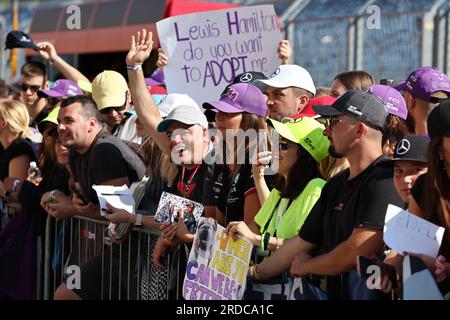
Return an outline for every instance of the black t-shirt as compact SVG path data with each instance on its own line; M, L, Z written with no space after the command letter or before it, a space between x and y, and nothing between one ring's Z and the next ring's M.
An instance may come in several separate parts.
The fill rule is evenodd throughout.
M402 206L403 202L396 191L392 179L393 173L391 168L382 168L375 164L385 157L380 157L355 178L348 180L349 170L345 170L334 177L324 186L320 198L313 208L299 232L299 236L305 240L322 246L325 252L329 252L341 243L349 238L355 228L361 227L382 230L386 211L388 204ZM331 298L346 299L347 296L341 282L342 276L327 276L327 292Z
M214 171L214 164L208 164L204 162L200 165L190 169L184 169L180 168L179 172L171 187L168 187L166 191L202 204L205 206L211 206L215 205L214 194L213 196L212 187Z
M102 130L97 136L90 148L86 153L80 154L74 150L70 150L69 157L70 166L74 176L74 181L79 183L86 199L98 205L98 199L96 193L92 188L92 184L100 185L108 180L128 177L130 183L141 180L145 173L145 166L138 156L121 140Z
M44 119L48 116L49 112L48 108L46 106L45 108L41 110L41 111L32 122L30 122L29 126L37 129L38 128L38 124Z
M0 180L2 181L9 176L9 165L11 160L19 156L24 155L28 155L31 161L36 161L36 155L32 145L30 141L26 139L18 138L12 142L10 146L5 150L3 152L0 159Z
M231 221L242 221L244 217L244 209L245 197L252 192L256 192L255 184L254 183L251 164L242 164L234 177L230 177L230 171L228 165L216 165L215 169L214 178L213 190L217 208L225 215L225 226Z

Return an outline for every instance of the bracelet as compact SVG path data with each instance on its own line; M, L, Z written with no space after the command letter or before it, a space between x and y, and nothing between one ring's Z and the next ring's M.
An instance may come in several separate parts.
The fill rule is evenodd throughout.
M49 61L49 62L52 66L59 58L58 54L57 56L56 54L55 56L50 58Z
M253 271L252 269L253 278L256 280L260 280L260 278L258 274L257 275L256 266L258 265L253 265L252 267Z
M142 65L137 65L131 66L133 65L127 65L127 70L134 70L134 71L138 70L142 70Z
M142 226L142 219L143 215L141 214L136 214L136 217L135 226Z
M15 179L13 183L12 190L12 192L16 192L17 191L17 187L18 185L21 181L19 179Z
M265 233L263 233L262 235L261 233L260 246L261 252L265 251L264 250L264 239Z
M49 203L53 203L57 202L57 197L61 192L59 190L55 189L56 190L52 190L49 195Z

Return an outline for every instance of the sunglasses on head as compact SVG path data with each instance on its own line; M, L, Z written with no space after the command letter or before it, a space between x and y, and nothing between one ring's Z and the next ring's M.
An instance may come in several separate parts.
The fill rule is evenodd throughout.
M35 93L38 92L41 88L41 86L37 85L31 85L23 84L23 83L19 85L19 87L20 91L25 92L29 89L33 92Z
M100 113L100 114L104 115L108 114L112 111L114 110L115 111L118 113L124 111L126 109L126 105L122 105L124 106L116 107L108 107L103 109L99 111Z

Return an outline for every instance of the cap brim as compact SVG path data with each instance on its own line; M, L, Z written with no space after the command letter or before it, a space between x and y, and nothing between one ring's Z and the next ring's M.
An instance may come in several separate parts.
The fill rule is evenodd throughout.
M63 97L63 95L61 93L54 91L50 89L44 89L46 90L41 90L39 91L42 95L52 97Z
M288 140L294 143L298 144L295 137L286 125L276 120L269 118L268 117L267 122L271 125L272 125L279 135Z
M426 165L427 161L426 159L408 158L395 158L391 159L387 159L378 163L378 166L389 168L393 167L395 163L395 162L402 161L408 161L424 163L425 163Z
M331 105L319 105L317 106L312 106L313 109L317 114L321 116L328 117L340 115L344 114Z
M119 107L124 105L126 101L126 96L125 96L121 94L117 96L110 96L104 97L100 99L94 99L97 105L98 111L102 110L106 108L115 107Z
M147 86L165 86L167 85L163 82L161 82L151 79L151 78L149 79L145 79L145 84L146 82Z
M84 91L85 92L91 93L92 91L92 87L91 83L81 80L78 80L77 83L78 87Z
M214 101L216 102L205 103L201 104L204 109L215 109L222 112L229 113L243 113L243 110L242 110L231 105L222 101Z
M177 121L184 124L190 125L199 124L199 123L195 121L193 122L182 121L175 119L164 119L159 123L157 127L157 131L161 133L165 132L172 121Z
M289 85L283 82L274 80L275 79L269 79L265 80L256 80L253 84L257 87L262 91L264 91L268 86L276 88L285 88L289 87Z

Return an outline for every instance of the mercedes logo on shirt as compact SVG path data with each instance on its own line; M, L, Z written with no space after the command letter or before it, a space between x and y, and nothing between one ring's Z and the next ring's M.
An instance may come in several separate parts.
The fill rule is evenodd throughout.
M249 73L245 73L240 77L240 81L244 83L246 83L251 82L252 78L253 78L251 74Z
M398 144L396 149L396 153L399 155L403 155L407 153L410 149L410 142L408 140L404 139L402 139Z

